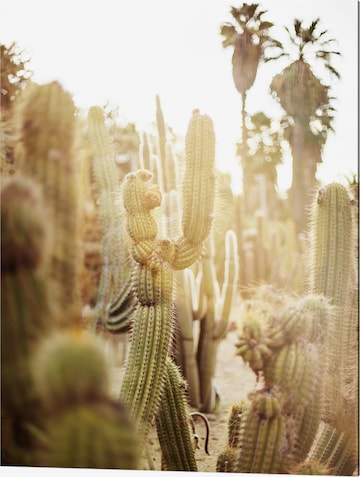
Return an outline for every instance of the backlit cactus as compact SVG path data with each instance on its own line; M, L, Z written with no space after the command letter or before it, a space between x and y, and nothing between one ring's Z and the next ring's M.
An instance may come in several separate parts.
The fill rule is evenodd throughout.
M323 405L323 377L325 368L322 356L326 342L326 329L322 327L322 333L314 333L314 323L319 319L319 310L329 318L332 308L319 296L314 295L298 299L284 296L273 291L272 295L265 289L249 303L243 319L242 332L237 343L238 353L251 367L263 384L263 388L249 395L250 407L242 416L238 450L237 472L289 473L297 465L305 460L314 441L320 424ZM264 300L266 296L270 297L268 305Z
M214 181L212 168L214 163L214 135L210 118L197 113L193 115L189 125L187 140L186 168L183 187L187 198L184 202L183 213L183 234L176 240L158 238L157 222L152 214L152 210L160 206L162 197L159 187L150 183L151 175L150 171L142 170L128 174L125 178L123 186L123 199L127 217L127 231L132 240L132 255L137 265L134 271L134 281L135 293L138 304L134 312L131 343L120 393L120 398L128 408L132 419L142 428L145 437L158 408L166 372L166 360L171 342L173 322L173 270L182 269L191 265L200 257L204 241L211 228ZM199 198L201 205L206 198L206 207L200 208L198 202L190 201L190 183L199 186ZM210 147L210 156L203 151L205 140L209 141ZM196 236L191 226L196 223L197 231ZM198 178L204 175L206 180L202 183Z
M128 325L127 317L131 314L132 298L130 291L132 286L131 277L131 256L129 252L130 242L125 229L125 219L121 195L120 178L116 163L109 133L106 127L103 110L97 106L92 106L88 114L88 133L92 154L92 168L98 191L98 204L102 230L101 250L102 266L93 326L100 324L104 327L109 327L113 331L120 331Z
M63 90L59 83L53 82L44 85L30 84L19 98L16 115L16 124L18 132L19 140L16 150L16 161L20 172L38 182L41 188L54 232L51 234L49 272L52 278L56 281L63 309L61 320L66 326L80 319L80 292L78 280L79 276L81 259L79 245L79 189L77 185L78 166L73 148L74 144L75 122L75 108L71 95Z
M309 273L308 289L312 292L323 294L333 306L333 312L327 321L329 344L325 351L326 366L323 419L325 423L310 455L311 459L330 468L335 475L352 475L358 464L358 380L358 339L356 330L358 326L358 311L357 300L353 300L357 293L358 280L356 267L355 242L356 233L351 198L346 188L340 184L333 183L319 190L312 203L311 214L308 263Z

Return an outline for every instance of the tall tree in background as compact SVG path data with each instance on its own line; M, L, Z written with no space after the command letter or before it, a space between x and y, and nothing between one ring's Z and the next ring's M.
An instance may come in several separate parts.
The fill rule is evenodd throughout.
M17 94L23 89L31 78L32 74L28 67L29 60L23 58L23 53L17 46L15 41L8 46L0 43L1 84L0 82L1 102L1 111L8 111Z
M28 66L29 60L23 58L23 53L14 42L7 46L0 43L0 64L1 68L0 93L0 108L1 112L0 127L0 142L2 146L0 149L0 164L1 172L5 174L12 174L14 171L13 146L13 137L11 123L11 114L12 106L16 97L31 79L32 74Z
M274 24L268 21L263 21L262 18L266 11L259 10L259 4L249 4L245 3L238 8L232 6L230 12L235 23L227 22L220 27L220 32L224 39L222 43L224 48L231 46L233 47L232 63L232 70L234 83L237 90L241 95L242 101L241 111L242 122L241 160L243 172L243 187L245 202L246 204L247 190L251 183L251 177L249 169L249 158L247 142L246 115L246 102L248 90L252 87L255 81L259 65L261 61L265 62L275 58L267 58L264 51L269 47L281 47L282 45L270 37L269 30Z
M293 159L292 180L289 197L294 219L299 233L306 228L306 211L310 196L316 184L316 173L317 165L321 160L321 153L329 132L332 128L333 113L334 109L331 104L330 87L322 83L318 77L314 74L310 64L316 65L320 62L330 74L340 78L338 71L331 64L332 56L341 54L337 51L328 48L336 40L327 38L327 30L318 31L319 18L312 22L308 28L304 27L301 20L295 19L293 25L294 32L286 28L291 42L291 46L295 46L297 58L279 74L273 78L270 88L273 95L277 98L287 115L287 128L286 137L291 147ZM284 50L283 54L290 57L289 53Z
M249 154L249 159L248 170L249 174L254 180L258 179L258 187L253 190L259 192L259 188L263 188L262 194L257 193L256 196L249 199L251 211L260 208L261 199L265 202L262 206L270 217L275 217L278 211L277 176L277 166L282 163L282 156L283 126L282 121L278 124L262 112L258 112L246 118Z

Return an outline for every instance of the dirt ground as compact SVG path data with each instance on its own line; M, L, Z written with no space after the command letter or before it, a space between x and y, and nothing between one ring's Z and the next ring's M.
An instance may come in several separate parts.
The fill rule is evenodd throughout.
M216 413L206 414L208 420L210 425L210 431L209 444L208 448L210 455L206 454L204 449L205 439L205 426L201 419L197 418L195 422L195 429L200 438L199 443L200 449L196 450L196 459L199 472L216 472L216 464L218 456L226 447L227 435L227 422L231 405L236 402L247 397L247 394L255 389L256 385L256 379L254 374L248 366L243 363L242 359L235 354L236 349L235 345L237 337L237 333L234 325L233 328L219 344L217 358L217 365L214 378L214 384L220 397L220 404ZM147 470L161 470L161 452L155 430L150 435L148 440L149 444L149 452L152 462L152 469L146 459L144 462L144 469ZM118 391L121 383L121 374L119 374L119 366L112 366L113 380L113 389L114 395L118 395ZM124 356L126 349L123 349L120 356L120 361Z

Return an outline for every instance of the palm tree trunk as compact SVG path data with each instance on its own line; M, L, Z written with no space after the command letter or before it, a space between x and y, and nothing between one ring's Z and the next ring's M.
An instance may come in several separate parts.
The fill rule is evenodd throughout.
M248 212L250 207L250 187L249 164L249 159L248 146L247 141L248 137L246 125L246 103L247 95L245 91L241 95L242 102L241 103L241 116L242 120L241 125L242 131L241 138L242 136L241 155L241 159L243 179L243 187L244 203L245 211Z
M303 126L300 122L295 120L292 139L292 154L293 158L292 169L292 183L289 196L293 218L295 222L296 230L299 234L305 230L305 211L307 200L307 192L304 179L305 174L306 162L304 159L304 151L305 131Z

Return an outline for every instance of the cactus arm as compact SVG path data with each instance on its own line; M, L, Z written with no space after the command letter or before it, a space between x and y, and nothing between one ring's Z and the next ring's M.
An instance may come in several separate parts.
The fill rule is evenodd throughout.
M186 384L179 371L171 360L167 357L165 384L161 399L161 403L156 418L157 431L162 452L162 470L171 471L197 471L191 425L190 424L190 413L185 392Z

